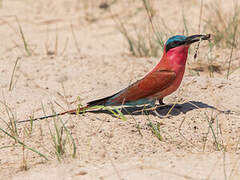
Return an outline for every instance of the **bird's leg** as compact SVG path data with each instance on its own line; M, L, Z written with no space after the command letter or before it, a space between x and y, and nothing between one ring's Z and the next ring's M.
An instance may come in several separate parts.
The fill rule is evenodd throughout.
M155 106L153 110L154 113L157 117L162 118L165 116L159 114L157 110L157 108L158 108L156 104L155 105ZM159 105L162 106L166 105L163 103L163 98L162 98L157 101L159 101Z
M163 103L163 98L161 99L159 99L159 105L165 105L164 101Z
M153 109L154 114L158 117L161 118L167 117L168 118L172 117L172 115L170 115L170 113L172 110L174 108L180 112L181 114L182 110L181 112L181 106L177 104L169 105L165 105L167 104L163 103L163 97L162 99L158 99L160 107L163 106L165 108L170 108L168 113L165 115L160 115L157 110L157 106L155 104L155 107Z
M161 115L157 112L157 108L158 108L155 102L153 105L152 103L153 110L152 108L152 112L158 117L161 118L165 117ZM165 104L161 101L164 99L159 99L159 103L160 105L164 105Z

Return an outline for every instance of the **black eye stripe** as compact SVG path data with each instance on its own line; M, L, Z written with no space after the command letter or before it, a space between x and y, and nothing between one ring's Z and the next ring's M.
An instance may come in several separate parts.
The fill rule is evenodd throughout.
M181 41L174 41L172 42L168 44L167 44L166 48L166 52L172 48L175 48L176 47L184 44L184 40L183 42Z

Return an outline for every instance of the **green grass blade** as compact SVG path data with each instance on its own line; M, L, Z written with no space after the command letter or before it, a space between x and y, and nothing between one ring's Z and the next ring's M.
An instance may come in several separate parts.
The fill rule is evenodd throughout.
M48 158L44 155L38 151L28 146L21 141L15 137L11 135L7 132L1 128L0 129L1 131L13 139L18 143L23 146L25 146L23 147L33 152L38 154L38 155L42 157L46 160L48 160Z

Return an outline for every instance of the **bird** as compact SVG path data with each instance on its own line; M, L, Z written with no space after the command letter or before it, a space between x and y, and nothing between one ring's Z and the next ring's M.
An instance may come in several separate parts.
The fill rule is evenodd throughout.
M160 105L163 105L163 98L169 95L178 89L182 81L184 75L188 53L190 45L196 42L200 42L203 40L209 40L211 36L210 34L203 35L199 34L189 36L181 35L176 35L169 38L164 45L163 54L162 58L152 71L147 74L141 79L133 83L127 87L112 95L103 98L88 102L84 107L79 108L46 116L41 117L39 118L23 120L17 122L25 122L29 121L40 120L48 118L62 115L67 114L76 114L79 112L86 111L88 108L96 106L122 106L120 105L134 106L148 104L154 106L158 100Z

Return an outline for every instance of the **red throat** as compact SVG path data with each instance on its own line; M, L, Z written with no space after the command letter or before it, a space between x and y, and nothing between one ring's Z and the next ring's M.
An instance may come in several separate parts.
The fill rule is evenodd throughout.
M170 64L172 64L174 69L178 67L179 66L185 66L187 58L189 46L185 45L181 45L183 46L180 46L170 49L166 54L168 60Z

